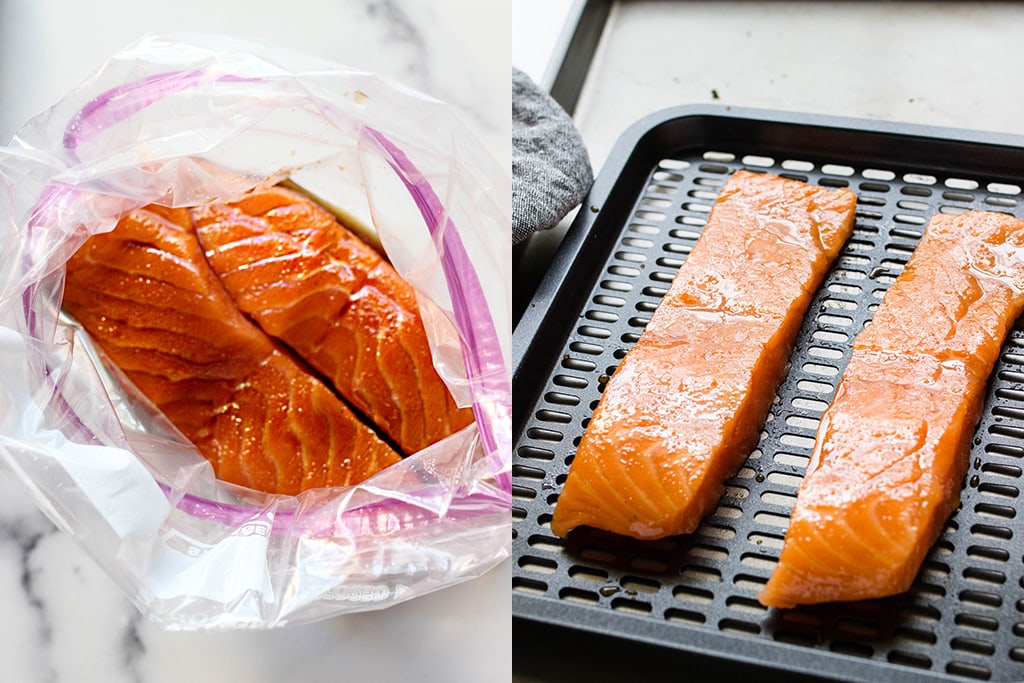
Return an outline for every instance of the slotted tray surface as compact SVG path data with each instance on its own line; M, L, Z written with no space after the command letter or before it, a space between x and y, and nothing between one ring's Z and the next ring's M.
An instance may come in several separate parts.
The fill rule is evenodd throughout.
M1021 182L1024 160L1018 138L748 110L681 108L649 117L623 136L515 334L513 616L742 661L775 670L815 671L852 680L1024 680L1024 529L1017 513L1024 459L1024 326L1019 320L993 373L959 508L930 552L912 589L904 595L860 603L768 611L755 598L775 566L797 489L813 445L816 426L848 359L852 342L908 259L932 213L981 209L1020 214ZM699 234L718 191L730 173L743 168L766 171L820 185L850 187L859 195L855 231L810 307L760 442L695 534L644 543L583 527L563 541L552 534L548 523L573 454L605 382L640 333Z

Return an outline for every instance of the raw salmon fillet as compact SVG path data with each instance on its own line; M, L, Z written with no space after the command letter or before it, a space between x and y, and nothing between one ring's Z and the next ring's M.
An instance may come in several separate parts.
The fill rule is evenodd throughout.
M458 408L434 367L413 290L380 255L341 225L334 216L299 193L278 187L253 193L235 204L212 204L191 210L209 262L241 310L258 323L268 334L281 340L332 383L340 395L371 420L409 455L472 423L472 410Z
M720 193L705 228L641 336L610 379L574 457L551 524L554 533L563 535L584 524L644 540L692 532L721 496L724 480L735 473L756 443L810 299L851 232L857 197L848 190L832 190L774 176L740 171L732 175Z
M851 357L832 402L821 418L814 449L794 507L779 563L758 599L767 606L790 607L800 604L868 599L901 593L910 587L926 554L958 504L961 485L967 470L971 440L984 403L986 384L1007 334L1024 307L1024 222L1000 213L970 212L955 216L939 214L933 218L907 266L884 297L869 326L856 337Z
M127 214L112 232L91 237L67 264L64 307L91 335L103 351L209 461L220 479L267 492L293 494L307 488L355 484L400 458L328 388L240 312L204 259L188 211L150 207Z

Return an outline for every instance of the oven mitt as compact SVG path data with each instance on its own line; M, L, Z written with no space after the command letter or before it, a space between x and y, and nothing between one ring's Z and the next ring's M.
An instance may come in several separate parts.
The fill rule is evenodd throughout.
M517 244L526 239L534 232L554 227L571 210L581 202L593 180L589 158L580 135L569 116L550 95L543 91L524 73L512 67L513 168L513 242Z

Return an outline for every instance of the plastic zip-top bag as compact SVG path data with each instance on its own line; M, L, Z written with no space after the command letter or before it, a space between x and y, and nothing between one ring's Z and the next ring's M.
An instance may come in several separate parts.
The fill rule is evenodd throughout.
M480 575L508 556L511 538L510 225L511 179L459 122L446 104L373 75L293 53L221 36L149 36L114 56L97 74L22 129L0 155L0 462L23 482L41 509L99 562L149 618L166 628L269 627L384 607ZM149 204L182 207L237 200L249 192L287 179L374 232L378 247L415 292L435 368L459 406L473 408L474 423L351 486L309 489L296 495L271 495L220 481L199 451L152 408L61 308L66 262L91 235L111 231L124 214Z

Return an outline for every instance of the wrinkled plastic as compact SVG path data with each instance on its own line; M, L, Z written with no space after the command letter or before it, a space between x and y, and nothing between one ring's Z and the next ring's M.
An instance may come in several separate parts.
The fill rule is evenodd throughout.
M125 49L49 111L30 121L0 153L0 417L0 461L18 477L52 520L78 540L108 571L149 618L167 628L272 627L390 605L480 575L508 556L511 536L510 242L510 179L440 101L374 76L300 55L217 36L153 36ZM251 188L289 178L358 216L365 212L395 268L416 288L437 368L460 404L473 406L476 423L352 487L309 490L295 497L263 494L217 481L207 461L95 354L85 334L60 313L64 263L89 235L112 229L123 212L154 202L178 207L237 198Z

